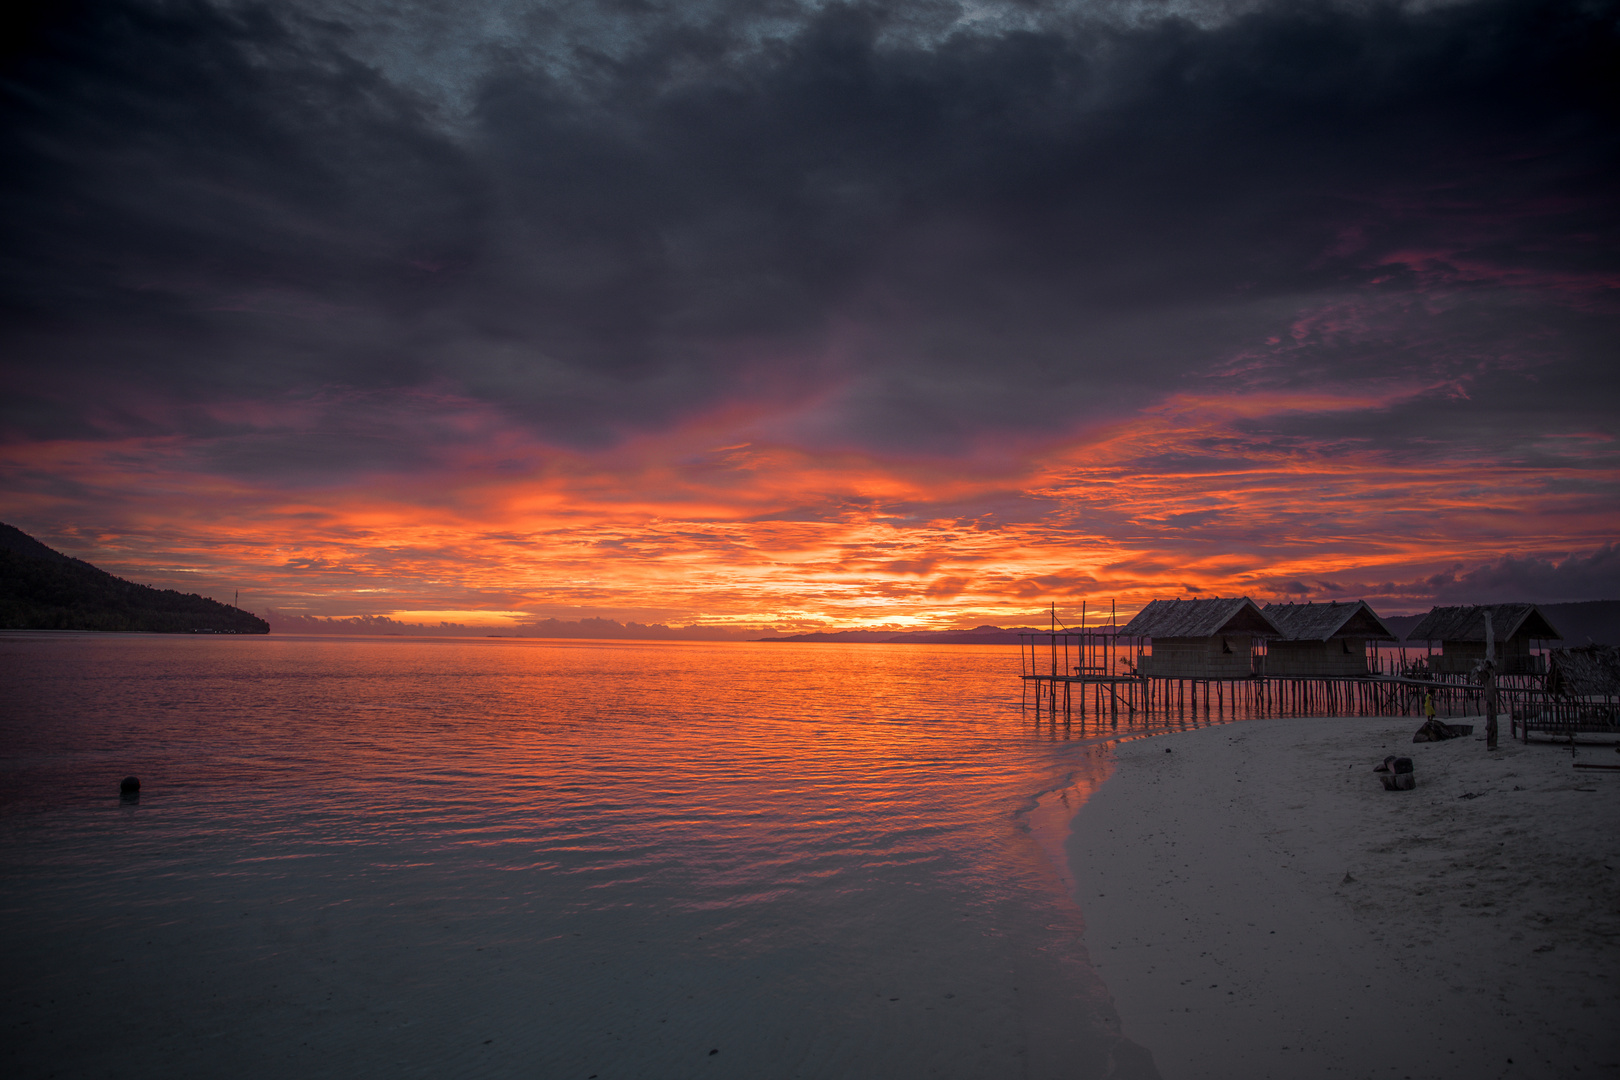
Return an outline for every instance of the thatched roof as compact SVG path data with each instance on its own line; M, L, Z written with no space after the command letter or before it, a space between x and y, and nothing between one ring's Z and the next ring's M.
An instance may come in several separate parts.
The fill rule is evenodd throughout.
M1504 641L1517 636L1548 640L1561 640L1562 636L1550 623L1536 605L1519 603L1446 607L1435 607L1407 636L1407 640L1485 642L1484 612L1491 611L1495 641Z
M1396 636L1364 601L1338 603L1268 604L1261 610L1283 633L1283 640L1310 641L1324 641L1340 638L1380 640L1398 640Z
M1608 645L1593 645L1580 648L1551 650L1550 658L1549 688L1553 693L1578 697L1597 695L1620 696L1620 647Z
M1282 633L1250 599L1243 597L1230 599L1156 600L1151 602L1118 632L1123 635L1156 638L1205 638L1220 634L1277 637Z

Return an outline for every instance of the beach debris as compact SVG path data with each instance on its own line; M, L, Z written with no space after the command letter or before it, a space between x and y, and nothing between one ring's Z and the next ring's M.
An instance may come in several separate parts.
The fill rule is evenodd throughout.
M1356 883L1357 879L1356 880L1348 870L1346 872L1340 884L1342 885Z
M1387 756L1381 764L1375 767L1374 771L1383 774L1380 779L1385 790L1411 790L1416 786L1412 759L1405 757Z
M1473 725L1449 724L1431 717L1422 726L1414 735L1413 743L1436 742L1471 735L1473 730Z
M1480 797L1485 793L1467 792L1458 796L1458 799L1463 800L1471 800Z
M140 783L138 778L134 776L126 776L120 783L119 788L121 796L126 799L134 799L139 797Z
M718 1048L714 1048L708 1052L708 1056L713 1056L718 1054L719 1052Z

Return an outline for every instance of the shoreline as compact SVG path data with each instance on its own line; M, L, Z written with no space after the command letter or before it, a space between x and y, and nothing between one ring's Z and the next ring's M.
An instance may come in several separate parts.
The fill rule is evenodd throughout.
M1377 717L1249 720L1121 743L1114 750L1114 772L1073 815L1065 849L1092 964L1114 997L1126 1037L1149 1050L1164 1080L1234 1077L1553 1077L1620 1074L1620 1038L1613 1023L1620 994L1620 773L1573 769L1568 746L1509 742L1492 754L1473 736L1430 745L1410 743L1417 719ZM1419 786L1409 792L1385 792L1370 769L1389 754L1413 757ZM1620 763L1610 744L1578 747L1579 760Z

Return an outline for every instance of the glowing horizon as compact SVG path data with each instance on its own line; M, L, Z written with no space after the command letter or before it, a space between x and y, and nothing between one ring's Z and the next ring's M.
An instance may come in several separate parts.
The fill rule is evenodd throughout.
M1488 575L1507 558L1546 574L1613 562L1613 515L1605 495L1620 479L1611 439L1575 434L1563 463L1486 462L1441 453L1416 464L1368 448L1355 455L1297 439L1280 446L1233 431L1233 421L1367 407L1364 401L1177 396L1079 438L990 459L886 458L851 452L823 455L750 441L726 443L706 424L631 441L599 455L520 444L519 432L490 440L508 463L518 453L545 462L530 475L493 476L465 453L422 475L298 492L292 501L250 484L197 475L143 443L54 443L48 467L12 456L7 465L73 475L107 522L97 529L42 530L42 538L133 580L216 595L242 588L245 608L314 617L387 616L403 622L509 625L555 618L781 628L939 628L1028 622L1054 603L1069 614L1115 601L1126 615L1158 596L1248 594L1260 599L1368 599L1388 615L1425 609L1437 598L1467 592L1470 571L1481 599L1501 599L1504 583ZM61 516L71 505L41 496L20 514L23 525ZM467 473L484 477L436 499L434 490ZM153 498L153 489L178 492L173 501Z

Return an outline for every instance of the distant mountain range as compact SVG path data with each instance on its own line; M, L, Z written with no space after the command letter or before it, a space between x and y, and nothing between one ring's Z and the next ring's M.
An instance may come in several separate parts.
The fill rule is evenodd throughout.
M1620 601L1606 600L1600 601L1545 603L1537 605L1553 627L1563 634L1562 643L1565 647L1585 646L1589 643L1608 644L1620 644ZM1402 639L1424 618L1424 614L1406 616L1383 617L1383 622Z
M855 631L821 632L755 639L763 641L806 642L853 642L876 643L1008 645L1019 644L1019 633L1045 633L1045 629L1029 627L1005 628L983 625L969 630L896 632L892 631Z
M758 627L748 629L717 626L673 626L587 617L576 620L549 619L497 626L442 621L436 624L402 622L386 616L317 617L271 610L265 612L273 633L284 634L346 636L443 636L522 639L533 638L692 641L728 641L751 640L770 629Z
M157 589L120 579L90 564L55 551L12 526L0 523L0 629L268 634L269 624L246 611L197 595Z

